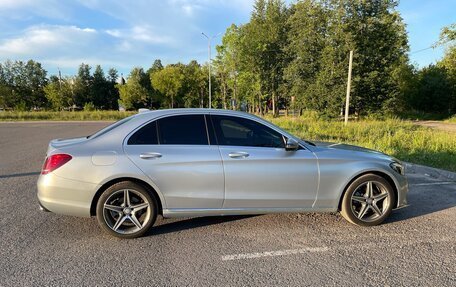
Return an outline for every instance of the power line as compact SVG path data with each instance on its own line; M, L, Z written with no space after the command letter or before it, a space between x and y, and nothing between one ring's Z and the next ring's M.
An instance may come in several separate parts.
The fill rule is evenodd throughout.
M430 49L435 49L433 48L435 47L431 46L429 47L415 51L409 53L409 54L413 54L417 53Z

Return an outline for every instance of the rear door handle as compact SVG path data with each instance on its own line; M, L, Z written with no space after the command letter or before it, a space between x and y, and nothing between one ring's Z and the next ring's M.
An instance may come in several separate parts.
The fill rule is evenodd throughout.
M154 152L149 152L147 153L141 153L140 156L141 159L152 159L161 158L162 156L162 154Z
M246 158L250 155L248 153L244 152L231 152L230 154L229 152L229 157L234 158Z

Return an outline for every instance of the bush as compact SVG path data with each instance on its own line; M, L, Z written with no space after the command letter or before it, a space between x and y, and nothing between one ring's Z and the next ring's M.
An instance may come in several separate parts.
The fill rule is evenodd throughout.
M94 111L96 110L95 106L92 102L88 102L87 104L86 102L83 108L84 111Z

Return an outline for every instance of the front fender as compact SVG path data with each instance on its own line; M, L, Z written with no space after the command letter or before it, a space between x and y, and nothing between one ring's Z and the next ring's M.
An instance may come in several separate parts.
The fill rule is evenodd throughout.
M333 163L328 165L320 164L320 186L314 206L315 209L329 209L334 211L338 211L339 204L346 189L353 180L366 173L373 173L382 174L389 177L394 184L394 187L398 194L398 206L404 202L404 191L407 185L405 177L398 174L395 175L387 163L369 162L357 162L355 161L350 163L345 162L338 165Z

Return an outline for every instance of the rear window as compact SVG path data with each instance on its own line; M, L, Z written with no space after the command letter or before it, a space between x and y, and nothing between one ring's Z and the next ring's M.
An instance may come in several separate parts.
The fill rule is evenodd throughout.
M118 121L106 127L95 133L91 135L87 136L88 139L97 137L107 133L108 132L124 124L134 118L134 116L130 116L130 117L125 118Z
M141 128L130 137L127 144L130 145L154 145L158 144L157 129L157 125L156 121L153 122L148 124Z

